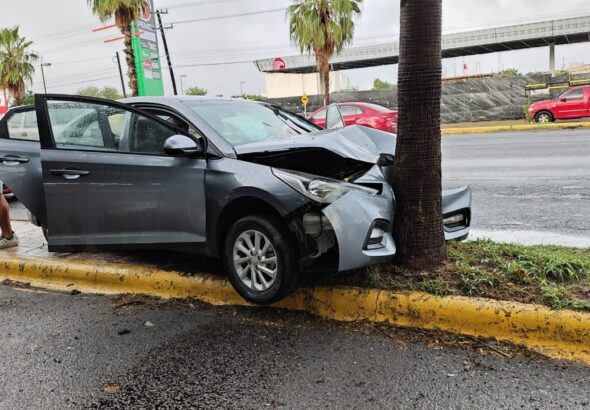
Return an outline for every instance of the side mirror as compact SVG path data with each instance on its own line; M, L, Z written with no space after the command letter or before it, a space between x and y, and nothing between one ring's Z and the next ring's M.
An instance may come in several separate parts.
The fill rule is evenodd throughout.
M182 156L195 157L203 155L203 150L201 146L194 140L184 135L175 135L170 137L165 141L164 146L164 152L169 155Z
M564 102L568 101L567 100L567 98L565 97L561 97L560 96L559 101Z

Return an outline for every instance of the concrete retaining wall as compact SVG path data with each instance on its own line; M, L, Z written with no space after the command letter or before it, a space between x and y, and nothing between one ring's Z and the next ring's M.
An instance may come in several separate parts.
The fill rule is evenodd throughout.
M473 79L443 84L442 95L441 120L445 123L497 120L508 120L524 118L524 107L527 102L527 97L524 90L524 84L540 80L521 76L519 77ZM366 91L335 93L331 96L334 102L347 102L351 101L370 102L394 109L397 108L397 92L390 90L382 91ZM272 99L268 101L296 112L302 113L303 108L300 102L300 97L289 97L291 98ZM308 106L308 113L313 111L322 105L322 96L310 96L310 102Z

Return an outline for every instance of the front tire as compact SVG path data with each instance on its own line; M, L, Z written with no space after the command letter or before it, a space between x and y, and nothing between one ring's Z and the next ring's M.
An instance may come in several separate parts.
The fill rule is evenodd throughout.
M298 283L299 275L297 246L290 232L278 218L268 215L252 215L240 219L233 224L229 230L224 241L223 256L224 265L234 289L245 299L251 303L263 305L271 304L284 298L294 291Z
M548 111L539 111L535 116L535 121L538 123L546 123L553 122L554 120L553 115Z

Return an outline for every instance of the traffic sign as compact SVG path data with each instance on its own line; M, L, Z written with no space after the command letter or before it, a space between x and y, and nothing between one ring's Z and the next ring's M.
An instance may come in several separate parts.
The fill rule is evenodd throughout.
M309 100L308 96L304 94L301 98L301 101L304 106L308 106L307 105L309 101Z

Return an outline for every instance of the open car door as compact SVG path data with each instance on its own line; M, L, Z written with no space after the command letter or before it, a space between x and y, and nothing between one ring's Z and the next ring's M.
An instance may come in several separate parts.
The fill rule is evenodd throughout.
M204 150L203 143L172 124L150 114L118 102L95 98L63 95L38 95L35 102L41 142L41 164L47 217L46 226L49 251L66 251L92 249L112 250L153 247L191 250L206 244L206 208L205 181L206 159L200 155ZM194 155L167 153L165 147L172 139L188 141L194 149Z
M14 194L41 224L45 220L45 204L43 191L40 155L40 141L35 110L32 106L13 108L0 120L0 180L11 189Z

